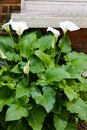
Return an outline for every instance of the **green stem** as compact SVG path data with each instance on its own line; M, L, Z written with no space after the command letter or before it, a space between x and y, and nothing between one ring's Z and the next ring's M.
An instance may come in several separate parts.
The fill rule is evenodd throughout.
M9 34L12 41L14 48L15 46L15 42L10 31L9 30Z
M54 56L56 52L56 43L58 39L58 37L54 35L54 39L52 49L51 54L51 56L54 60Z
M4 59L5 65L6 63L7 68L9 68L9 66L6 60L7 59Z
M28 84L29 86L29 73L27 76Z
M58 63L61 56L62 50L64 46L64 41L66 33L64 33L64 36L62 42L62 46L58 56L56 64L57 63Z
M18 35L19 42L20 52L20 58L22 61L22 55L21 44L21 37L22 36Z

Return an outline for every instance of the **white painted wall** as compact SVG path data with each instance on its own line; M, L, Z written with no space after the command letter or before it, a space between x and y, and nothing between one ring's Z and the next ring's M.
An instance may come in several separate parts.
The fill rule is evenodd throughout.
M69 20L76 23L79 26L83 28L86 27L87 29L87 0L69 0L71 1L67 0L22 0L21 3L21 13L19 14L12 14L12 19L14 19L16 21L21 21L19 20L25 21L27 22L29 27L49 27L47 26L57 27L59 26L59 22L62 21Z

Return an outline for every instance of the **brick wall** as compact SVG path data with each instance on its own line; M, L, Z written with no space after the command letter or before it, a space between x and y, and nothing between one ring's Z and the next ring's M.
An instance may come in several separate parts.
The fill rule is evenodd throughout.
M0 0L0 24L2 24L4 22L9 21L10 17L11 17L11 13L16 12L20 12L20 1L22 0Z
M81 28L80 30L73 32L69 32L69 34L72 44L73 49L77 51L81 52L81 51L87 54L87 28Z
M9 21L11 14L11 13L16 12L20 12L20 4L21 0L0 0L0 24L1 24L5 21ZM80 51L87 53L87 28L81 28L80 30L73 32L69 32L69 34L72 44L73 49L77 51L82 52Z

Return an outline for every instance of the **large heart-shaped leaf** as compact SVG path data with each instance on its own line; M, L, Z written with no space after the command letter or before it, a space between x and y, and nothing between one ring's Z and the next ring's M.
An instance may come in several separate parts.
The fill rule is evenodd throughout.
M17 86L16 91L16 98L18 98L22 97L26 95L28 98L30 95L30 90L27 86L27 81L28 80L24 79L20 81Z
M27 130L27 126L24 121L20 120L16 121L18 122L15 121L11 123L8 125L8 129L6 130Z
M22 106L21 106L18 104L12 104L7 110L5 120L8 121L18 120L22 118L23 117L27 117L28 116L28 112L26 108Z
M64 65L61 67L70 74L70 79L77 79L81 78L81 76L78 72L76 68L73 64L69 63L70 64Z
M77 113L79 118L82 120L83 120L87 121L87 105L80 97L76 100L71 102L67 102L66 104L67 110L68 110L72 113Z
M65 52L70 52L71 50L71 42L67 34L65 34L63 38L59 41L59 46L58 44L59 48L60 46L61 52L67 53Z
M44 35L46 36L42 36L38 41L38 47L43 51L47 49L48 49L52 48L52 44L54 41L54 36L52 35Z
M31 54L33 53L33 49L37 47L37 43L36 45L37 41L37 32L35 31L28 34L26 34L22 37L21 44L21 48L22 56L28 59Z
M0 48L4 48L5 50L9 50L9 49L14 47L14 44L9 36L0 36Z
M40 50L36 50L35 53L36 56L38 57L44 62L45 66L45 67L49 68L47 67L53 68L54 67L54 63L51 58L50 55L47 54Z
M77 72L80 74L86 70L87 68L87 60L77 59L73 60L72 59L71 64L73 64L75 67Z
M8 106L14 101L13 90L12 91L9 87L5 86L5 83L4 86L0 87L0 110L1 112L3 108L6 104Z
M18 61L20 59L20 55L16 53L15 52L10 50L11 51L8 51L5 53L7 57L7 60L12 61Z
M42 94L39 89L34 87L31 89L31 94L33 98L34 100L35 98L36 103L41 105L45 108L47 112L50 112L52 109L54 105L55 101L55 94L56 94L54 90L54 89L49 86L46 86L42 88Z
M44 109L42 107L38 106L34 108L35 109L31 111L29 115L28 120L29 125L34 129L32 130L41 130L41 129L43 125L44 119L46 115L46 113Z
M45 70L43 62L38 58L34 56L33 58L33 55L30 59L30 71L33 73L40 73L44 71Z
M66 124L67 126L67 121L61 118L57 115L55 113L54 118L54 125L56 129L57 130L65 130Z
M80 59L87 60L87 55L81 52L72 51L72 52L67 53L65 56L65 60L67 61L71 61L76 59Z
M78 98L79 95L75 92L73 88L67 85L66 85L64 89L64 92L70 101L72 101L75 97L75 99Z
M63 69L59 67L60 68L56 68L50 69L52 68L47 69L46 74L46 78L48 83L55 81L60 81L64 79L70 78L70 76L68 72L67 72Z

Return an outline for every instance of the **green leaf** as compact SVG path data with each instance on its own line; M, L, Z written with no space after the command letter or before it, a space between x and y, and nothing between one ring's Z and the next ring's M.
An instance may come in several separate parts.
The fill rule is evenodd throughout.
M45 108L48 113L51 111L54 105L55 101L55 94L56 94L54 90L49 86L46 86L42 88L42 92L41 94L40 90L34 87L31 89L31 94L33 98L34 100L35 98L36 103L41 105Z
M10 61L15 61L15 62L19 60L20 59L20 55L16 53L15 52L10 50L10 51L5 50L8 52L5 53L7 57L7 60Z
M54 36L52 35L46 35L42 36L39 40L38 38L38 47L43 51L47 49L48 49L52 48L52 44L54 41Z
M87 60L87 55L85 54L86 53L73 51L68 53L65 55L65 60L67 61L71 61L77 59Z
M32 55L34 50L37 46L37 31L35 31L24 35L21 40L21 48L22 56L28 59L29 59L30 55Z
M36 56L38 57L44 62L45 66L45 67L49 68L47 67L53 68L54 67L54 63L51 58L50 55L48 55L42 51L40 50L36 50L35 53Z
M14 100L14 98L12 97L5 99L0 98L0 113L5 105L10 106L11 104Z
M31 57L30 60L30 71L33 73L40 73L44 71L45 70L44 67L43 63L39 58L35 57Z
M76 71L75 72L79 72L77 73L81 75L81 73L85 71L86 69L87 71L87 55L83 53L73 52L69 52L71 53L67 53L65 57L65 60L70 62L67 64L70 64L74 67ZM72 72L74 73L74 71Z
M28 112L26 108L22 106L20 106L17 104L12 104L7 110L5 120L8 121L12 121L21 119L23 117L27 117L28 116Z
M71 86L66 85L64 89L64 92L70 101L74 100L72 99L77 99L79 95L74 91L75 90L70 87Z
M79 86L80 91L87 92L87 79L82 78L80 79L81 83L79 84L80 88Z
M1 69L0 67L0 75L4 74L2 73L6 71L7 71L7 67L3 66L2 67Z
M3 108L5 105L9 105L8 106L14 101L14 97L13 94L14 94L13 90L12 90L8 87L6 86L2 86L4 87L0 87L0 110L1 112Z
M31 111L28 118L28 122L30 126L31 126L33 130L41 130L41 129L43 125L44 119L46 115L46 114L45 110L41 107L40 106L36 106L34 109L34 110ZM38 118L38 119L37 120L37 118Z
M71 64L63 65L62 68L70 74L70 79L80 79L81 77L81 76L78 72L76 68L73 64L69 63Z
M25 79L21 80L18 84L16 88L16 98L18 98L22 97L26 95L28 98L30 95L30 90L27 86L27 81L28 80Z
M81 83L76 81L73 79L68 79L66 82L66 83L63 88L63 90L65 86L69 86L71 88L76 92L79 94L80 88Z
M83 120L87 121L87 105L80 97L76 100L71 102L67 102L66 104L67 110L68 110L72 113L77 113L79 118L82 120Z
M12 122L8 125L8 129L6 130L27 130L27 125L25 124L26 123L21 120L19 120L16 122L17 121Z
M64 79L70 78L70 77L69 73L64 70L65 69L59 68L52 68L54 69L49 68L48 70L47 68L46 74L46 78L48 83L56 81L60 81Z
M87 60L77 59L73 60L72 59L71 64L73 64L75 67L76 71L80 74L86 70L87 70Z
M11 70L11 72L19 74L23 73L22 72L22 71L19 66L18 64L14 66Z
M18 106L27 106L27 104L30 110L32 107L29 103L29 98L26 96L22 96L22 97L15 100L15 104L20 105ZM27 108L28 107L26 107L26 108Z
M60 114L61 112L62 107L61 103L62 105L62 100L61 96L57 93L55 98L56 98L55 104L52 111L56 114Z
M66 126L67 126L67 121L61 118L59 118L61 117L55 114L54 117L54 125L56 129L57 130L65 130Z
M67 128L66 126L65 130L78 130L77 125L75 122L72 122L68 123Z
M10 37L8 36L0 36L0 48L4 48L4 50L8 50L14 47L13 43Z
M9 81L9 83L0 82L1 87L4 86L6 86L10 88L11 89L15 89L15 87L16 83L14 81L13 83Z
M66 53L71 51L71 42L67 34L65 34L63 38L59 41L59 45L58 46L60 47L61 51L62 52Z
M0 79L1 81L0 81L0 86L4 86L10 88L10 89L14 89L16 85L16 84L18 82L18 79L17 79L17 81L16 81L16 78L14 79L14 77L12 77L10 75L8 75L8 72L7 75L1 76ZM19 78L17 77L17 78ZM6 88L5 88L7 90Z

